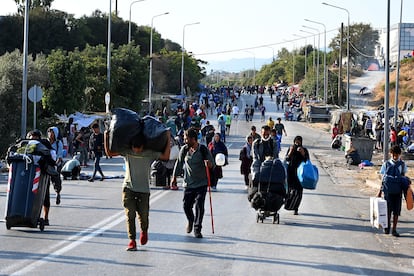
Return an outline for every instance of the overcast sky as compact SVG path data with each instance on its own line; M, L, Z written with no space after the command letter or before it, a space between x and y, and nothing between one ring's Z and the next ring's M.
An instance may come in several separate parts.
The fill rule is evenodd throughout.
M338 31L341 22L347 23L347 11L327 6L322 4L323 0L257 0L253 1L243 0L145 0L133 4L131 9L132 21L139 25L151 26L151 20L155 29L162 34L163 39L169 39L182 45L184 25L200 21L200 24L185 27L185 38L184 45L187 51L193 52L198 58L208 61L250 57L263 58L270 58L282 47L286 47L290 50L294 47L299 47L305 45L305 40L293 35L312 36L307 40L309 44L313 43L313 36L301 31L318 32L311 29L304 28L303 25L318 29L323 32L324 26L304 21L308 19L325 24L327 31L327 44ZM366 23L375 28L386 28L387 0L324 0L328 3L349 10L351 23ZM90 15L94 10L98 9L105 13L109 11L110 0L55 0L52 5L52 9L58 9L73 14L77 17L84 15ZM414 0L404 0L403 22L414 23ZM129 19L130 4L134 1L118 0L118 15L125 20ZM401 0L391 0L391 25L399 22ZM0 15L8 15L16 12L15 0L2 0ZM112 0L112 10L115 11L115 0ZM169 15L156 16L168 11ZM320 44L323 49L323 33Z

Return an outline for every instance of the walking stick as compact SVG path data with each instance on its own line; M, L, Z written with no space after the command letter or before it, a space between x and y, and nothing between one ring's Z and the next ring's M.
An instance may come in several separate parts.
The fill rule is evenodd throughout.
M210 213L212 229L212 233L214 234L214 222L213 215L212 204L211 187L211 182L210 171L208 166L208 162L209 161L205 160L205 164L206 172L208 183L208 189L210 205Z

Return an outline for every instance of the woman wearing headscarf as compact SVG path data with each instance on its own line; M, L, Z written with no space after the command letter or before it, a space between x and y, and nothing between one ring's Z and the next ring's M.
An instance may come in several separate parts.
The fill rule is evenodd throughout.
M309 153L307 149L301 144L303 140L301 136L296 136L286 155L286 161L288 162L287 173L288 191L289 195L293 190L297 195L297 202L294 209L294 214L298 216L298 209L301 202L303 192L303 188L298 178L297 173L297 169L301 163L301 162L309 160Z
M215 159L216 155L220 153L224 154L226 158L226 162L225 166L227 163L228 153L228 149L224 143L221 139L221 134L217 132L214 136L213 140L208 144L208 148L210 151L214 159ZM222 167L220 166L215 166L212 172L211 177L211 188L215 190L219 179L223 177Z
M240 171L242 175L244 175L245 188L247 189L249 185L249 175L251 172L251 165L253 161L251 151L252 149L253 137L249 135L250 136L246 137L246 142L242 149L241 148L239 159L241 162Z

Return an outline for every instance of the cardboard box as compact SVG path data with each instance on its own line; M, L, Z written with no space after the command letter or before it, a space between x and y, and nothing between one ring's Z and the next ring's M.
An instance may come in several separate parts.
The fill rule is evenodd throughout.
M388 228L387 209L387 204L386 200L383 199L378 197L370 197L370 221L372 226L379 229L382 228Z

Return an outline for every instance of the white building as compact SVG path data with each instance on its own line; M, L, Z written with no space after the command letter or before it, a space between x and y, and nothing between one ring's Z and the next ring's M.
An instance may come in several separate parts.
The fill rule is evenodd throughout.
M412 56L414 49L414 23L401 23L401 27L399 23L391 26L390 33L390 64L396 64L398 57L398 34L400 31L400 40L401 44L400 51L400 59L403 59L408 56ZM386 28L379 30L379 43L376 47L375 54L382 67L385 62L386 46L386 42L387 32Z

